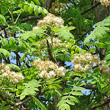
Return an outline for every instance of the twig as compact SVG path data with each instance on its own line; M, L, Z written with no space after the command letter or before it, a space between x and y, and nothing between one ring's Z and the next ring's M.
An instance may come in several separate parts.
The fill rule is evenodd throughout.
M101 107L109 103L110 103L110 97L108 98L102 99L104 100L90 108L89 110L94 110L98 107Z
M55 60L50 49L49 41L47 40L46 39L47 43L47 46L49 58L51 61L55 62Z
M10 13L13 24L14 24L14 18L12 12L8 9L9 14Z
M85 89L89 89L96 90L97 88L97 86L95 85L90 85L92 86L87 85L85 85L81 87L84 87Z
M37 22L37 20L42 18L44 16L29 16L21 20L21 23L23 23L30 20L36 20Z
M14 23L15 24L16 24L21 14L20 12Z
M33 97L29 97L24 100L15 104L15 106L18 106L23 104L32 98Z
M3 26L3 27L0 28L4 31L5 38L8 38L7 33L5 28L7 28Z
M99 2L97 3L91 7L87 9L82 12L81 11L81 15L83 15L88 12L95 8L102 3Z
M13 106L15 105L10 102L0 94L0 98L4 101L9 105Z

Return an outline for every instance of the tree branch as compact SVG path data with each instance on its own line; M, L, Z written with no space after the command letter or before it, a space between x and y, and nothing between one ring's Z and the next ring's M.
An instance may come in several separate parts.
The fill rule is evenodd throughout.
M23 104L33 98L31 97L29 97L24 100L16 103L15 106L18 106Z
M98 107L101 107L109 103L110 103L110 97L108 98L102 99L104 100L90 108L89 110L94 110Z
M97 88L97 86L95 85L90 85L92 86L87 85L85 85L81 87L84 87L85 89L89 89L96 90Z
M21 21L21 23L23 23L30 20L36 20L37 22L37 20L42 18L44 16L40 15L42 16L29 16L25 18L24 17Z
M50 60L54 62L55 62L55 60L50 49L49 41L47 40L46 39L47 43L47 47L48 51L49 59Z
M97 3L91 7L87 9L82 12L81 11L81 15L83 15L88 12L95 8L102 3L99 2Z
M13 106L15 105L10 102L0 94L0 96L1 100L2 100L8 104L6 105L10 105Z

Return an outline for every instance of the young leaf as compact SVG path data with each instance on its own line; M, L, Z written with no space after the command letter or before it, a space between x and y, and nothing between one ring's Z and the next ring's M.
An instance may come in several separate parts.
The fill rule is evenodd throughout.
M17 65L11 64L7 64L9 67L15 70L20 71L20 69Z
M6 24L6 20L4 16L0 14L0 22L3 26L4 25Z
M37 90L38 92L38 87L40 86L40 82L34 79L28 82L29 83L24 83L23 85L25 89L23 91L20 96L21 101L26 95L30 95L34 96L36 93Z

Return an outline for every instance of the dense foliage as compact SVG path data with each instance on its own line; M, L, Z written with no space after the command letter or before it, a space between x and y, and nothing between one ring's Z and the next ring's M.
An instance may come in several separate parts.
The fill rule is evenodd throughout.
M105 15L107 9L109 9L109 0L0 0L0 110L109 110L110 94L110 40L110 19L109 14ZM99 13L104 14L104 16L99 16L98 17Z

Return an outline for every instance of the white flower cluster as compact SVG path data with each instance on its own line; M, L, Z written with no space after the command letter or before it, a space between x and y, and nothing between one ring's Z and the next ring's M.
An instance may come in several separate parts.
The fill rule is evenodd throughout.
M101 4L105 5L106 7L109 6L110 1L108 0L100 0Z
M61 40L57 38L53 38L53 45L50 38L46 39L48 40L50 44L52 44L53 47L61 47L65 45L61 42ZM47 47L47 43L46 40L42 40L38 46L39 48L46 47Z
M80 72L82 72L80 71L85 72L91 70L93 65L98 65L99 63L99 57L97 55L93 55L89 53L85 53L84 55L76 56L75 57L73 60L74 65L73 69L75 70L73 71Z
M19 81L24 79L24 77L21 73L17 73L13 71L11 71L9 66L8 66L3 63L1 64L0 65L0 72L4 78L8 78L11 82L16 83L20 82Z
M64 20L62 18L58 17L57 17L54 15L50 13L48 15L43 18L43 20L39 20L39 23L38 21L37 26L33 27L33 30L38 29L38 28L43 26L46 25L51 25L56 28L61 27L65 26L64 25Z
M104 73L110 73L110 67L109 66L105 66L106 62L107 64L106 60L102 60L100 64L101 64L100 67L99 67L103 74Z
M62 11L63 7L66 7L66 3L57 3L53 2L51 7L49 11L52 13L57 13L58 11L58 13Z
M39 59L35 59L33 63L34 65L35 66L39 68L40 70L40 75L39 73L40 78L45 78L50 79L55 77L56 76L62 76L60 77L65 76L65 71L64 67L58 67L57 64L56 64L51 61L47 61L49 60L42 61Z

